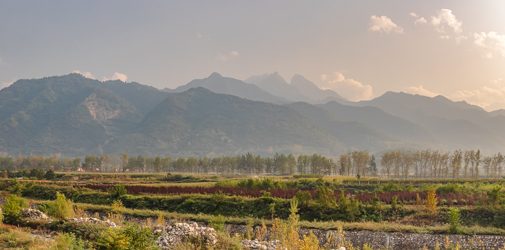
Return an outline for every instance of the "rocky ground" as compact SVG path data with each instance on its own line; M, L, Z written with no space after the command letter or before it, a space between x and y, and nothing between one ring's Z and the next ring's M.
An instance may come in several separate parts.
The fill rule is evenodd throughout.
M26 209L21 209L21 211L20 212L22 217L26 219L41 220L50 220L48 216L42 212L38 210L28 208Z
M192 237L200 239L205 245L210 246L217 244L217 234L214 228L208 227L200 226L196 223L191 224L185 223L176 223L173 225L168 225L160 227L156 227L154 231L155 234L161 233L161 235L157 241L159 246L163 249L169 249L183 241L188 239Z

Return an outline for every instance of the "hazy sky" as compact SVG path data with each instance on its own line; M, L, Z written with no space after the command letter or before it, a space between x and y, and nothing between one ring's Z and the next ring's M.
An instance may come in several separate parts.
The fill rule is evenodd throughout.
M135 81L160 88L183 85L193 79L206 77L213 72L240 79L259 74L278 72L289 81L294 74L301 74L321 87L334 89L351 100L370 99L390 90L429 95L442 94L454 100L465 100L491 109L498 107L505 108L505 1L463 1L349 1L153 1L0 1L0 88L18 79L68 74L77 70L89 77ZM496 102L503 102L503 106L488 106Z

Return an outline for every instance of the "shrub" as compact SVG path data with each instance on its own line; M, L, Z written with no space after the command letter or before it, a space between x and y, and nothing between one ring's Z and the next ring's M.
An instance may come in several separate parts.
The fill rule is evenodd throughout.
M398 191L402 191L402 188L398 185L396 183L390 182L391 183L383 184L382 184L378 190L375 191L379 192L389 192Z
M58 237L55 238L55 245L50 249L53 250L84 250L88 249L85 244L80 237L78 238L76 237L74 233L66 233L68 234L61 233L57 233Z
M319 204L325 207L329 207L331 205L335 204L335 201L334 192L327 187L323 186L324 187L320 187L317 189L317 193L314 198L318 203Z
M503 195L501 192L502 186L498 185L495 185L492 190L487 192L488 196L489 203L496 206L496 205L500 204L501 200L501 198Z
M435 190L431 185L428 189L427 196L425 203L425 208L430 215L433 216L437 215L438 214L438 210L437 203L438 203L436 195Z
M460 185L456 183L450 183L443 185L439 186L436 190L437 192L446 193L454 193L461 192L462 188L461 185Z
M449 231L452 233L457 233L459 226L460 214L458 209L454 208L450 208L450 210L448 214L449 227Z
M65 197L65 195L58 192L56 192L56 200L46 203L46 208L44 209L45 211L48 215L58 219L73 218L75 214L73 206L73 202Z
M56 175L53 169L49 169L45 174L45 176L44 176L46 180L54 180L56 176Z
M2 207L3 214L4 216L3 220L5 223L12 224L16 223L21 217L20 211L22 208L26 208L28 205L25 199L21 198L16 195L10 195L10 196L6 198L6 201Z
M158 235L153 234L151 227L142 227L136 223L128 223L126 227L121 231L126 237L130 243L127 249L136 250L146 250L157 249L156 240Z
M109 194L112 199L118 199L118 198L127 194L127 192L126 188L124 184L116 184L115 186L110 188L107 190Z
M215 217L209 221L209 226L213 228L217 231L222 231L225 223L226 222L224 217L220 215L216 216L218 217Z
M18 196L21 196L23 190L25 186L20 182L17 181L17 180L13 180L9 182L9 186L8 191L12 194L14 194Z
M218 192L220 193L215 193L211 195L211 199L213 203L214 206L216 206L220 204L221 203L226 200L226 195L222 192Z
M106 232L102 233L100 237L96 244L97 249L100 250L116 250L129 249L128 247L131 243L127 237L122 232L121 228L109 228Z
M396 195L392 197L391 207L393 211L396 211L398 207L397 206L397 202L398 196Z
M309 206L309 202L312 200L312 196L310 192L308 191L298 191L295 197L296 199L302 207L307 207Z

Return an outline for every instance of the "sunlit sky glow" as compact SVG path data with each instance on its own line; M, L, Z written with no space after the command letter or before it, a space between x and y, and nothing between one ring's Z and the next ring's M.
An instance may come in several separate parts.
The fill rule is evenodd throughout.
M388 91L400 91L431 96L441 94L453 100L463 100L490 109L505 108L505 1L330 1L79 1L0 1L0 88L5 87L18 79L35 78L79 72L88 77L101 80L118 79L125 81L135 81L160 88L173 88L197 78L205 78L213 72L239 79L245 79L253 75L278 72L288 81L295 74L301 74L321 87L333 89L352 100L363 100L377 97Z

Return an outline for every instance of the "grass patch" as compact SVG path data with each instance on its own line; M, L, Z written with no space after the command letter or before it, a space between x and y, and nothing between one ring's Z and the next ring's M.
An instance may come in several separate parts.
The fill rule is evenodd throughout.
M48 249L52 247L52 243L40 237L36 237L32 236L29 232L21 230L13 226L2 224L0 227L0 249L31 249L29 250Z

